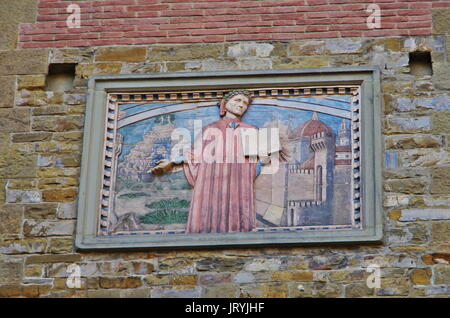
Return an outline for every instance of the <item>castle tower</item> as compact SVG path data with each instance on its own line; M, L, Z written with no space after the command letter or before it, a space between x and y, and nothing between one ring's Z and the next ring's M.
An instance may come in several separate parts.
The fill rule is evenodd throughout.
M350 145L350 131L349 126L346 119L342 119L339 131L339 146L346 146Z

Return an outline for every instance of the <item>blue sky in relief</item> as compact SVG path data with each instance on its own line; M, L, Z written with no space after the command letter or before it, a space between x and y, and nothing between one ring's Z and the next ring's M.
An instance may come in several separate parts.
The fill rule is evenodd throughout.
M313 112L308 110L300 110L264 105L252 104L242 118L243 121L258 127L262 127L266 124L275 120L279 120L286 126L290 125L294 129L311 119ZM184 111L173 113L175 117L174 123L176 127L183 127L193 131L193 126L194 120L201 120L204 126L212 123L220 119L218 106L212 106L210 107L202 107L198 109ZM137 122L121 128L117 131L124 137L122 152L118 161L122 161L124 156L129 153L136 143L142 140L144 135L155 127L155 117L151 117ZM350 110L350 96L329 96L325 97L312 97L278 98L278 100L296 101L347 110ZM120 110L125 112L126 116L128 116L149 110L166 106L173 105L179 103L154 103L140 104L130 103L120 105ZM330 127L337 133L343 119L339 117L322 113L318 113L318 118ZM347 120L348 124L351 122Z

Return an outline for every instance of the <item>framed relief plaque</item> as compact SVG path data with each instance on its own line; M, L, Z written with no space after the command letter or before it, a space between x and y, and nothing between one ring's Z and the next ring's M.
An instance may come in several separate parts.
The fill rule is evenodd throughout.
M146 75L95 76L89 81L78 207L78 219L76 245L80 249L273 245L380 241L382 237L381 206L381 131L379 70L374 67L333 68L251 71L150 74Z

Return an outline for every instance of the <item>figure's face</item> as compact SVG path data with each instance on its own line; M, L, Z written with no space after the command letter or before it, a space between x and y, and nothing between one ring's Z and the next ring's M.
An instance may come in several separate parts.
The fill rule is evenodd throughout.
M226 110L234 115L240 117L244 114L248 107L250 103L250 101L248 97L242 94L239 94L232 97L232 98L228 100L225 106Z

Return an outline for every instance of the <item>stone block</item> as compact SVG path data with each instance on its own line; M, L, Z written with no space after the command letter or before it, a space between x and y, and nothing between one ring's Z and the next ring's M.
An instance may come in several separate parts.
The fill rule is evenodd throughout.
M30 130L30 110L26 109L19 109L13 108L15 109L0 109L0 132L25 132Z
M0 243L0 252L6 254L32 254L45 253L47 246L47 239L21 239L19 240L5 240Z
M26 219L23 225L23 234L27 237L42 237L49 236L70 235L74 234L74 221L58 221L38 220Z
M26 258L26 264L37 264L56 263L75 263L80 261L81 259L81 255L77 254L66 254L62 255L48 255L30 256Z
M9 261L0 260L0 286L3 285L20 283L22 279L23 271L23 265L21 261L15 261L7 262Z
M28 49L24 50L16 50L6 51L0 52L0 59L2 62L0 65L0 75L22 75L43 74L47 74L48 70L48 50L44 49Z
M392 134L400 134L400 133L404 134L411 133L424 133L431 132L431 121L430 117L422 116L423 117L403 118L386 118L385 124L384 133L389 135Z
M401 211L401 215L398 220L407 222L421 220L443 220L450 219L450 208L431 208L427 209L406 209Z
M272 281L313 281L314 277L313 276L313 272L305 271L297 271L295 272L274 272L272 275Z
M22 206L8 205L2 205L0 208L0 235L11 234L20 234L22 226L23 210Z
M96 51L95 58L96 62L114 61L125 62L141 62L145 60L147 51L146 47L101 47Z
M163 46L155 46L150 48L148 54L148 61L151 62L178 61L185 61L205 59L215 59L219 58L223 56L224 48L223 44L206 44L202 45L185 45Z
M13 107L15 103L15 91L16 81L14 77L12 76L0 76L0 107ZM5 32L1 32L0 35L0 47L1 45L1 35Z
M343 54L358 53L362 53L364 42L365 41L360 39L346 38L340 38L338 39L330 39L325 41L325 49L327 53L334 54Z
M443 284L450 285L450 265L436 265L438 266L434 266L433 270L434 284L439 285L439 284Z
M77 190L75 189L50 189L48 190L44 190L42 194L44 202L73 202L77 197Z
M197 287L181 288L177 288L169 289L161 287L154 288L151 292L150 297L153 298L200 298L202 295L203 288L198 286Z
M40 191L34 190L9 190L9 188L6 192L6 202L11 203L38 203L42 201L42 196Z
M42 75L26 75L24 76L20 76L18 79L18 89L28 89L45 88L46 84L46 76Z
M350 298L364 297L373 296L375 290L368 287L366 282L362 282L364 283L354 283L346 285L344 289L345 295L345 297Z
M12 142L18 143L29 142L35 142L50 141L52 137L52 133L44 133L38 132L36 133L20 133L12 134Z
M227 47L227 56L235 58L247 58L252 57L265 58L270 57L272 52L274 49L274 45L270 43L245 42L244 42L240 43L234 44Z
M443 34L450 33L450 8L434 8L432 11L433 33L434 34Z
M215 285L206 287L203 296L203 298L236 298L237 296L237 286L233 284L219 284Z
M433 222L432 225L432 237L434 242L439 242L448 243L450 240L450 221L442 221L440 222Z
M437 148L443 146L443 139L441 136L425 135L417 135L413 136L386 136L385 141L385 145L387 149L396 149L401 150L405 149L428 148Z
M432 132L436 134L450 134L450 111L440 111L442 112L437 112L433 113L432 118Z
M442 167L436 167L432 169L432 174L431 193L441 193L446 194L450 193L450 167L446 166Z
M117 289L126 288L137 288L142 286L142 282L140 278L138 277L100 277L99 280L99 284L101 288L108 289L114 289L119 288Z

